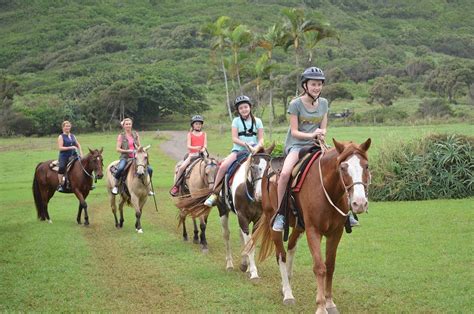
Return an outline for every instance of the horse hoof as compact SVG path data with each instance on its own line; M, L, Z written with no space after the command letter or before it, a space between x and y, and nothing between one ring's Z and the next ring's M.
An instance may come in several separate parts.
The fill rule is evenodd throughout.
M283 302L284 305L294 305L295 303L295 299L293 298L287 298L289 299L284 299Z
M193 243L196 244L200 244L200 243L199 239L193 239Z
M85 221L84 224L84 226L88 226L89 225L89 221Z
M250 277L250 280L252 283L256 283L260 281L260 278L257 274L256 276Z
M143 234L143 230L142 229L138 229L137 232L137 233L142 234Z
M332 307L330 308L326 308L328 314L339 314L339 312L337 308L338 307Z
M52 220L48 220L48 223L51 224L53 223Z
M242 272L246 272L248 268L248 265L244 264L241 264L240 267L239 267Z
M183 237L183 240L184 242L188 242L188 238L187 237Z
M80 226L82 224L80 220L77 220L77 222Z
M206 247L204 248L202 248L201 251L204 255L205 254L209 253L209 249Z

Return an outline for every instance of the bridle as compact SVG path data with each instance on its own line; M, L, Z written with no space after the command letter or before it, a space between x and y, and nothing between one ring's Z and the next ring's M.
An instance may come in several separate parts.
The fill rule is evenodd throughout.
M256 178L253 177L251 168L253 164L252 161L253 158L258 157L265 159L268 162L271 158L270 154L264 153L256 153L258 154L251 155L250 158L250 166L248 170L249 171L250 171L251 180L249 182L248 177L248 172L246 175L247 180L246 181L246 194L249 200L254 201L255 201L255 195L250 195L249 190L249 184L251 185L252 191L253 191L257 181L261 181L263 178L263 172L262 175Z
M96 163L96 167L92 169L93 170L89 173L85 168L82 162L83 160L79 155L77 158L81 167L82 171L89 177L95 180L93 181L96 182L97 182L97 176L93 174L97 172L98 164L97 166L98 160ZM94 156L92 155L84 160L88 163L90 158L92 160ZM102 155L99 153L96 158L96 160ZM90 162L92 162L91 160Z
M204 175L206 179L208 186L213 185L214 185L215 181L215 177L214 175L214 180L210 181L209 178L208 174L206 173L206 169L212 167L217 167L218 165L215 161L215 160L211 158L210 161L211 159L210 163L205 164L204 171ZM202 165L202 162L205 162L204 159L201 162Z
M344 188L347 201L349 208L351 208L350 203L350 195L349 190L356 185L363 185L366 197L368 197L368 188L371 182L371 176L369 171L369 182L365 183L361 181L356 181L349 185L346 185L342 176L340 169L338 168L339 178L341 183ZM325 195L328 201L342 216L347 217L351 212L344 213L339 207L337 207L331 199L324 186L322 171L321 166L321 160L327 150L327 146L325 145L320 147L326 147L322 151L322 153L319 159L318 165L321 184Z

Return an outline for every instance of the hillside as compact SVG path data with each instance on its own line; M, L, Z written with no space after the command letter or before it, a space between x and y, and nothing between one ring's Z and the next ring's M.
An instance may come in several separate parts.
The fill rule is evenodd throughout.
M315 45L313 63L324 69L336 91L347 90L353 98L353 106L365 104L371 86L380 78L390 76L401 88L398 98L403 99L438 97L446 102L468 106L472 104L474 67L472 52L474 48L473 8L469 1L369 1L365 0L265 1L84 1L68 2L47 0L28 3L21 1L0 1L0 79L2 106L2 134L55 132L59 120L66 118L76 121L76 126L85 130L100 129L113 124L123 115L134 116L138 124L148 124L181 114L187 114L211 107L218 108L216 118L226 116L224 86L217 58L211 58L210 48L212 37L199 35L204 25L214 22L219 16L227 15L237 24L246 24L253 35L262 34L275 23L284 21L281 10L288 7L303 8L307 18L325 22L337 33L339 40L330 37ZM282 85L308 64L308 50L300 52L300 62L296 68L293 47L286 50L278 46L274 51L276 105L281 107L288 95ZM255 65L263 50L248 50L249 44L238 51L242 63L240 73L244 91L260 101L262 105L267 103L268 83L259 96L255 90ZM454 82L441 82L447 70L453 72ZM231 83L231 97L239 92L234 79ZM440 83L457 87L439 89ZM225 57L231 59L231 51L225 51Z

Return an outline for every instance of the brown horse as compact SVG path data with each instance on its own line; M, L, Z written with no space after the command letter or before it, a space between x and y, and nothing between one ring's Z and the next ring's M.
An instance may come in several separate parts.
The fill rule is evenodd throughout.
M76 160L70 169L67 175L69 180L72 192L75 194L79 201L79 207L77 217L77 223L81 225L81 217L82 211L84 208L84 225L89 225L89 220L86 199L91 189L93 183L94 171L96 179L101 179L103 175L103 162L102 153L103 149L99 150L93 150L89 149L89 153L84 158ZM51 160L38 164L35 171L32 189L38 217L41 220L48 220L51 224L51 220L48 211L48 203L55 193L59 183L57 172L50 169Z
M149 146L138 148L126 175L125 184L127 189L123 188L119 189L120 193L119 212L120 210L120 222L117 218L115 196L111 191L115 184L115 180L110 169L113 165L117 165L119 161L112 162L107 168L106 174L107 176L107 189L111 206L115 221L116 228L122 228L124 220L123 211L123 207L125 203L131 206L135 209L136 222L135 226L137 233L143 233L141 221L142 210L147 200L148 193L151 189L151 179L147 169L149 163L147 150L151 147Z
M352 143L340 143L333 139L335 147L323 153L321 157L312 164L307 176L299 192L295 194L295 202L302 211L308 244L313 258L313 271L317 279L317 313L338 312L333 300L332 285L337 249L350 208L357 214L367 211L368 204L367 195L370 176L367 153L371 143L370 139L360 145ZM272 231L272 219L276 213L277 199L277 186L265 175L262 183L263 195L262 202L263 214L258 227L253 236L251 244L246 248L247 252L260 238L262 241L260 255L260 261L272 254L273 249L272 240L276 250L276 259L281 273L282 281L283 302L288 305L295 302L290 284L297 242L304 230L296 227L296 220L294 216L290 215L289 224L293 227L288 244L288 254L284 249L281 232ZM324 263L321 251L321 239L326 236L326 258Z
M183 186L184 184L185 189L181 188L179 196L181 197L194 194L199 191L205 189L210 189L214 184L214 183L218 168L218 160L209 157L208 155L203 154L197 161L190 163L194 165L189 173L184 175ZM193 218L194 231L193 242L201 245L201 249L204 253L208 251L207 241L205 231L206 231L207 221L209 213L208 213L199 217L201 234L200 235L197 226L196 218ZM186 216L180 208L180 219L179 224L183 226L183 240L188 241L188 236L185 222ZM176 172L183 161L179 161L176 166ZM176 183L176 176L175 181Z
M237 215L240 229L240 237L243 247L251 240L251 235L250 224L253 224L252 233L262 213L261 201L262 199L262 178L271 154L274 148L274 144L265 150L263 147L247 147L251 154L242 164L236 172L230 187L231 198ZM217 203L226 250L226 269L230 270L234 268L232 254L230 244L230 233L228 219L231 211L229 202L223 196L223 188ZM185 215L190 214L194 217L208 214L211 209L203 205L203 200L209 196L209 190L204 196L198 193L192 198L185 199L178 201L178 207L182 208ZM257 279L259 278L254 258L254 250L251 250L247 253L242 255L242 259L240 267L241 271L249 273L250 279Z

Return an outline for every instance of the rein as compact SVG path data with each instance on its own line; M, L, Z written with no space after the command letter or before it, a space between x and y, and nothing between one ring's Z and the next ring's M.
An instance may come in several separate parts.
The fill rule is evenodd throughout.
M83 172L89 177L95 179L95 177L85 169L82 163L82 159L78 156L77 158L78 158L80 166L81 166ZM85 159L85 161L88 161L88 159Z

